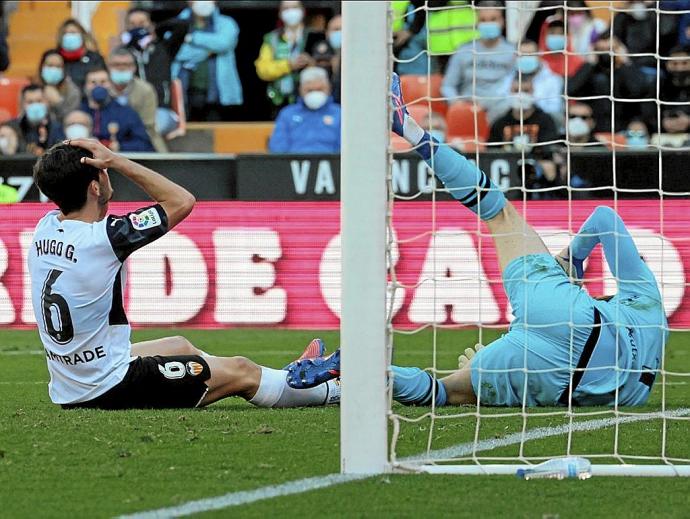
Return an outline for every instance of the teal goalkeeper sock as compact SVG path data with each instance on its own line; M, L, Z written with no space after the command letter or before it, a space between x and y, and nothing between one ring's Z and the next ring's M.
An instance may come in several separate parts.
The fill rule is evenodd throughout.
M416 367L404 367L392 366L393 375L393 398L400 403L407 405L431 405L433 393L434 383L436 393L435 397L436 406L444 406L447 402L447 396L444 384L439 380L433 378L432 375Z
M462 155L446 145L440 145L426 130L423 137L419 140L416 148L418 153L432 169L453 197L469 209L479 215L481 219L488 220L497 215L503 208L506 202L505 197L498 187L481 170Z

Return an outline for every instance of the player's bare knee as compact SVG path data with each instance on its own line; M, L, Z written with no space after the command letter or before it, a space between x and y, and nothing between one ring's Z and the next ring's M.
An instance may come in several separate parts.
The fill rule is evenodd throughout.
M201 355L202 352L198 349L186 338L182 336L176 336L172 338L175 345L175 351L178 351L180 355Z
M227 358L227 376L238 389L238 391L245 391L257 388L261 378L261 368L255 363L245 357L239 356Z

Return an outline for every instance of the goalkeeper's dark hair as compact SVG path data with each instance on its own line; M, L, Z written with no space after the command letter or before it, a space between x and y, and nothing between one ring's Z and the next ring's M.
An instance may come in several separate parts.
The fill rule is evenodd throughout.
M34 182L41 192L57 205L64 215L81 209L86 204L88 187L92 181L99 181L99 170L93 166L80 163L83 157L93 158L91 152L79 147L71 146L63 143L59 143L50 148L47 152L36 161L33 170Z

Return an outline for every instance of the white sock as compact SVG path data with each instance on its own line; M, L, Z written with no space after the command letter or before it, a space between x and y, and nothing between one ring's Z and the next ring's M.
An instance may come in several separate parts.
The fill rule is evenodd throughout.
M273 407L277 408L288 407L319 406L340 402L340 383L333 380L310 389L294 389L289 386L286 379L287 375L286 371L262 367L261 380L257 392L249 402L259 407Z
M403 136L412 146L416 146L420 142L424 136L425 132L412 117L406 115L403 127Z

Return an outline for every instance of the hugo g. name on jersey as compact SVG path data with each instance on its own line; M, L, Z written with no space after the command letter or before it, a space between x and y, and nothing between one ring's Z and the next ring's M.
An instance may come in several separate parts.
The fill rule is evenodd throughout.
M95 223L59 219L60 211L51 211L39 221L35 231L28 259L32 291L32 301L40 336L44 347L50 375L49 393L53 402L61 404L84 402L97 397L116 385L125 377L131 358L130 329L123 305L123 287L125 283L123 263L133 252L164 235L168 229L167 215L160 205L154 205L120 216L109 216Z

